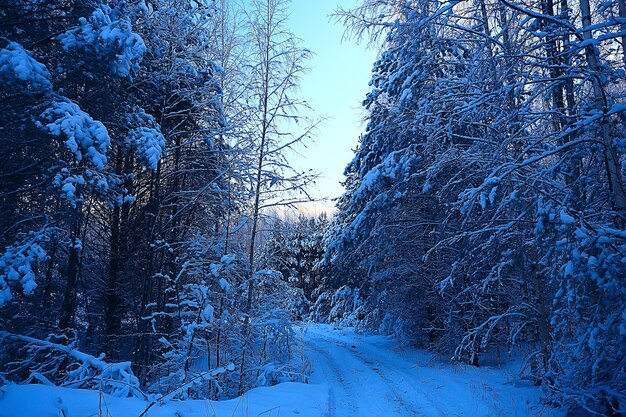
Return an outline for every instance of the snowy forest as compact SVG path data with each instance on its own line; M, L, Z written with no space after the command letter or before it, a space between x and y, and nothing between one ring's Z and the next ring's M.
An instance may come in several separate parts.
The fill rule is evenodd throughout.
M313 152L323 118L311 117L311 105L298 89L315 54L293 32L288 19L296 0L0 0L0 417L154 417L297 416L301 417L434 416L625 416L626 405L626 0L359 0L347 7L340 2L328 19L343 28L344 37L377 49L366 97L361 97L365 131L350 138L355 152L346 167L335 211L313 215L299 208L317 198L310 192L319 174L293 162Z

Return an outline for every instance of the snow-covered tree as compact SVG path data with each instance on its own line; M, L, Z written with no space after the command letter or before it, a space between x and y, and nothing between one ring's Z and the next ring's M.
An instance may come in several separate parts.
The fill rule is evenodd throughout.
M305 62L312 52L300 46L298 40L286 27L288 0L254 0L248 14L248 31L246 38L249 45L249 64L246 99L247 103L245 131L243 147L252 158L246 159L239 175L250 189L251 207L249 215L251 226L249 245L250 282L248 288L248 303L251 307L254 297L254 275L257 253L258 228L264 209L271 207L284 206L310 200L305 188L315 179L310 172L300 172L291 165L288 159L289 152L311 136L315 125L298 112L307 106L306 102L297 96L298 79L305 71Z
M615 18L625 11L620 2L543 2L535 4L495 1L435 3L422 1L401 2L372 0L339 14L357 35L387 31L385 47L376 65L365 105L369 110L368 128L346 172L348 191L340 201L340 213L330 230L326 262L330 288L350 284L369 307L365 319L373 327L407 336L414 343L426 342L439 350L478 365L482 351L527 349L527 363L536 383L546 382L554 401L564 406L613 415L624 407L621 333L623 268L615 262L623 257L624 156L620 131L623 121L623 29Z
M279 220L271 226L271 232L263 248L263 254L264 262L269 268L280 272L284 280L296 287L302 289L307 299L311 300L315 291L321 283L320 271L318 265L322 260L324 252L324 233L328 225L327 215L323 214L318 217L310 217L300 216L297 221Z

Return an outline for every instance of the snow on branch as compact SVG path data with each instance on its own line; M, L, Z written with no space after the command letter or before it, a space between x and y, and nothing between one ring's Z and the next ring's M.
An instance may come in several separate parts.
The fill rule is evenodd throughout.
M97 58L108 61L112 74L123 77L129 77L132 71L138 70L140 62L146 50L146 46L140 36L132 31L132 26L129 18L113 19L114 14L111 8L105 5L100 5L88 19L83 17L79 19L80 24L78 28L70 30L59 36L62 46L66 50L80 49L93 52Z
M73 362L68 367L68 371L63 386L72 388L97 389L116 397L134 397L146 399L146 395L141 391L138 379L132 371L130 362L109 363L104 360L104 353L97 357L84 353L72 347L30 337L6 332L0 332L0 339L5 338L21 341L29 344L29 348L37 351L44 350L52 350L67 355ZM34 375L38 380L41 375Z
M0 50L0 83L9 86L13 86L18 85L27 88L31 88L35 90L47 92L52 91L52 85L50 79L50 74L45 65L35 60L28 51L24 49L21 45L15 42L10 42L6 47Z
M25 295L29 295L33 293L37 285L35 273L33 268L36 263L45 260L47 254L39 244L46 238L43 228L42 230L36 233L30 233L23 239L6 248L4 252L0 256L0 308L2 307L13 298L13 294L9 285L13 282L19 283Z
M146 113L140 108L138 112L129 116L129 121L133 127L130 131L126 139L126 146L136 150L139 161L143 166L151 170L156 170L159 161L164 154L166 145L164 137L157 122L152 115Z
M110 145L110 139L107 131L104 125L100 122L93 119L77 105L68 100L66 101L55 101L40 117L46 124L39 123L39 127L55 136L64 138L66 145L79 162L84 158L99 170L103 169L107 162L107 158L106 153Z
M355 203L362 199L366 193L376 188L383 179L393 182L398 182L403 180L410 174L411 170L415 166L416 158L413 152L413 147L409 147L398 151L391 152L382 162L371 169L364 175L361 184L352 197L351 202Z

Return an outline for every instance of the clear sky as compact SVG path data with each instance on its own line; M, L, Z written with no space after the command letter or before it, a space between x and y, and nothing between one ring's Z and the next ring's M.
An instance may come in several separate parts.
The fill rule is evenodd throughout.
M312 193L317 198L328 197L335 198L342 194L343 189L339 182L343 180L343 170L353 156L352 149L357 146L359 134L365 129L362 120L364 113L361 104L367 91L373 63L376 58L376 50L366 48L366 41L359 45L353 40L343 40L344 28L342 24L331 20L329 16L338 6L353 7L359 0L292 0L289 28L296 36L302 39L302 46L314 52L314 56L309 63L310 71L301 79L301 96L308 101L315 111L311 114L312 118L325 116L329 119L318 129L315 140L301 151L302 156L294 156L293 163L301 169L312 169L322 175ZM335 204L331 201L310 206L306 210L316 212L323 211L330 212Z

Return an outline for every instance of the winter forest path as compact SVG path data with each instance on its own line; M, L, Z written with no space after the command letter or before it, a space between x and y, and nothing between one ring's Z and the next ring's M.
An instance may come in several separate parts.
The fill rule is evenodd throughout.
M306 354L312 365L311 383L328 385L330 398L330 417L401 417L508 416L533 416L542 410L538 400L539 392L534 387L516 386L513 376L502 369L461 367L437 362L427 353L416 350L400 348L394 341L378 336L357 335L350 329L338 329L331 326L315 324L307 327L304 338Z

